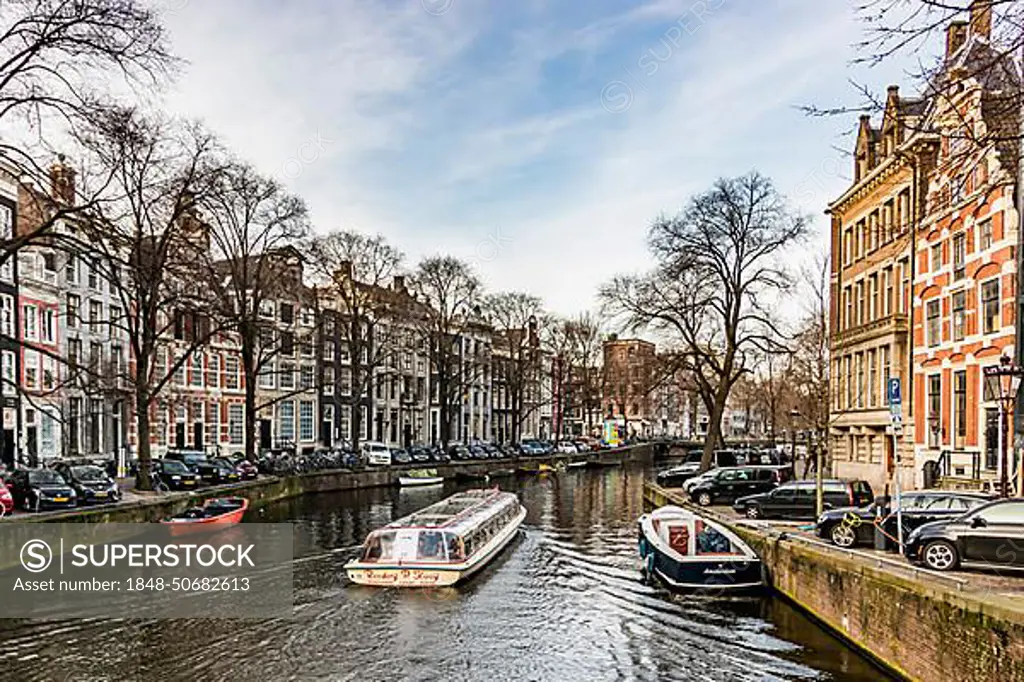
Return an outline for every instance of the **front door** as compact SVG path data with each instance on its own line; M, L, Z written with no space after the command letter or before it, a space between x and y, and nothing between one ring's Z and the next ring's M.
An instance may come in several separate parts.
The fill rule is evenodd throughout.
M3 429L3 436L2 451L0 451L0 457L3 463L9 468L13 469L15 465L15 450L14 429Z
M266 450L272 448L271 437L271 421L268 419L261 419L259 423L259 441L261 450Z
M204 441L203 443L204 432L203 423L199 422L195 422L193 425L193 435L194 449L200 451L204 450Z
M29 425L26 430L26 445L29 461L33 463L34 466L38 461L38 427L35 425Z
M178 449L186 449L186 424L183 422L178 422L175 426L175 447Z

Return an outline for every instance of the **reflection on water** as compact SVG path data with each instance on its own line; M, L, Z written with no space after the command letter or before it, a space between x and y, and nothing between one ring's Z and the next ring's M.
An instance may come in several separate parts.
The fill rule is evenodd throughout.
M454 492L453 486L414 490L377 490L305 497L250 514L250 521L294 521L298 532L295 571L297 616L291 620L138 622L133 620L13 623L0 621L0 678L24 680L488 680L596 680L814 680L877 681L882 674L783 602L771 599L721 600L671 597L639 582L635 521L642 512L642 468L624 468L600 471L575 470L546 477L504 481L502 487L519 491L529 512L520 538L491 566L464 586L423 591L365 588L349 585L341 569L370 530Z

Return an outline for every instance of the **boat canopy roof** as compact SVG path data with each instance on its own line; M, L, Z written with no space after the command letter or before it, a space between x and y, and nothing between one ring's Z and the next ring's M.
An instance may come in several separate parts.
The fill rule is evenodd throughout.
M434 528L457 532L477 526L483 521L509 505L518 504L518 499L515 494L494 489L484 490L480 489L462 492L390 523L380 530L393 530L401 528Z

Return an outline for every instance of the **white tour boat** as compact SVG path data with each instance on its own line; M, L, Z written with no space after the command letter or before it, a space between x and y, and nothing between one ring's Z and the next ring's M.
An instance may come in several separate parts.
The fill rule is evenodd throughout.
M456 494L370 533L364 544L361 556L345 564L348 576L355 584L377 586L414 587L450 586L476 573L498 554L515 536L526 514L516 495L496 489L472 490Z

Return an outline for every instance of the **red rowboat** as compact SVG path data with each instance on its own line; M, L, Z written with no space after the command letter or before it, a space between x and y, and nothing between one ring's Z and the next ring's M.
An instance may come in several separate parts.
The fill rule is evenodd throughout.
M209 499L203 506L190 508L175 516L161 521L161 523L170 526L170 530L173 535L202 530L214 530L227 525L231 525L239 523L247 510L250 502L245 498L235 497Z

